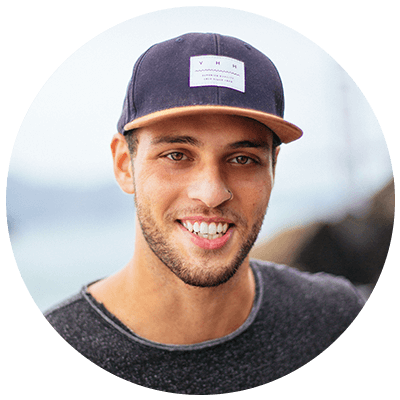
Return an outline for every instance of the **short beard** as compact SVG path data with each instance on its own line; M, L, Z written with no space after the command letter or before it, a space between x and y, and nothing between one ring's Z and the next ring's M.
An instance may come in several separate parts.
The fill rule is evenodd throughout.
M218 250L213 250L206 261L206 268L198 270L191 268L190 263L186 260L174 249L168 244L163 235L157 228L149 212L143 209L138 203L135 197L135 202L137 211L137 215L143 235L149 247L162 263L182 281L186 284L197 287L215 287L225 283L233 277L249 253L257 238L261 228L264 219L265 211L259 211L256 215L260 216L251 228L250 232L236 255L229 265L225 266L219 274L212 269L213 255L218 254Z

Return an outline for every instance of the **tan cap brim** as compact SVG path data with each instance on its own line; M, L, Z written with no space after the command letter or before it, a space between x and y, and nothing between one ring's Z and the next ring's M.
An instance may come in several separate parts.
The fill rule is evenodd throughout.
M144 127L162 121L168 118L200 114L222 114L242 116L251 118L260 122L272 130L280 139L284 143L289 143L300 138L303 133L301 129L279 117L274 115L251 109L235 107L214 105L196 105L192 106L188 106L172 108L155 112L136 119L128 123L124 127L125 131Z

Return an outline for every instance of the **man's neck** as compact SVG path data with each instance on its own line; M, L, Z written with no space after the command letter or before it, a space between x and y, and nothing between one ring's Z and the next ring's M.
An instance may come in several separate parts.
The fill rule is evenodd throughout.
M158 266L149 267L149 263L134 257L123 270L112 276L89 287L89 292L123 323L138 335L149 340L166 344L192 344L222 337L234 331L244 323L252 308L255 292L255 280L247 259L239 268L235 275L227 282L216 287L205 288L189 286L183 282L166 268L162 269Z

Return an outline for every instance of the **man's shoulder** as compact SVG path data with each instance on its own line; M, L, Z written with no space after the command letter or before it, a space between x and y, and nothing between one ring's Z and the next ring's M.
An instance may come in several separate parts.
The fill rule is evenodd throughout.
M44 315L47 319L56 317L57 315L64 314L70 312L76 308L77 305L78 307L83 304L82 299L83 301L83 297L82 292L79 292L54 305L50 308L45 311Z
M352 283L344 277L332 275L324 272L312 273L298 270L289 266L256 260L252 260L252 264L259 272L262 278L265 299L281 301L282 306L287 305L293 305L299 310L321 309L324 312L335 312L343 316L350 314L353 316L359 312L364 305L365 301L361 295Z
M67 339L74 336L78 333L77 330L84 330L84 327L94 318L92 306L84 299L84 289L78 293L57 304L44 312L44 315L47 320L60 335Z
M77 293L52 306L44 312L44 316L49 320L53 320L61 316L65 316L78 313L76 312L82 312L86 305L83 294L83 289Z
M326 273L312 273L300 271L287 266L252 260L251 265L261 281L262 301L257 317L255 327L260 331L273 338L275 346L280 349L280 355L284 354L295 363L297 359L301 359L301 365L322 352L336 340L352 323L364 305L364 300L353 285L345 278L331 275Z

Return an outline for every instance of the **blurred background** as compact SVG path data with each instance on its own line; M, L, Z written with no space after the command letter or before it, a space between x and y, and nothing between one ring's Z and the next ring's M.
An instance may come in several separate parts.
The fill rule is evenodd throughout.
M379 125L366 99L345 71L326 53L307 39L289 28L263 17L236 10L202 7L189 7L162 11L141 16L118 25L93 39L68 58L49 79L37 96L23 121L13 149L7 186L7 216L12 247L22 278L39 308L43 311L77 291L85 284L113 273L122 268L132 255L135 232L133 199L122 192L114 181L109 144L114 133L128 82L136 59L152 44L192 31L214 32L237 37L251 44L269 56L280 72L285 90L285 118L303 129L305 135L298 141L281 147L276 174L276 181L267 215L252 255L258 258L284 263L303 270L322 271L345 276L358 286L365 297L369 296L379 276L389 247L394 215L394 186L389 154Z

